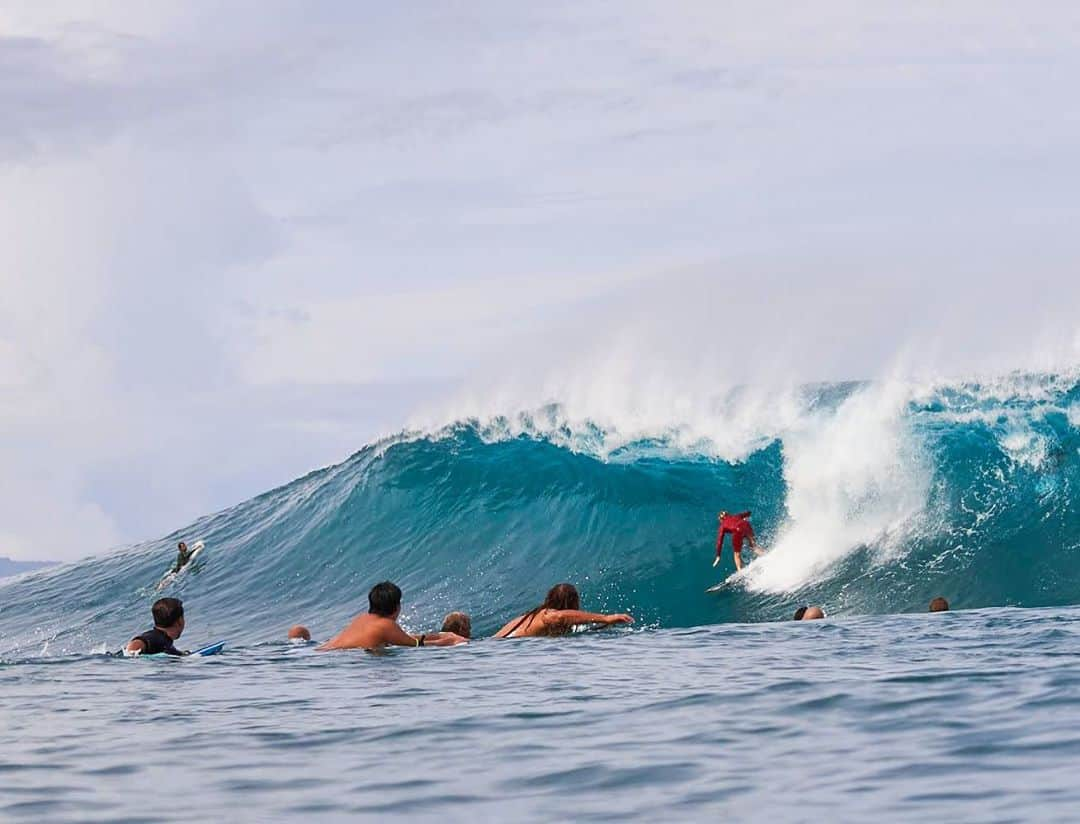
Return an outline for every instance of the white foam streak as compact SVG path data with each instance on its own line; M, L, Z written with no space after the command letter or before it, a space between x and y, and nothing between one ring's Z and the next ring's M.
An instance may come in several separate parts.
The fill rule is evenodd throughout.
M910 431L904 413L910 396L908 388L898 383L865 387L845 400L833 414L818 415L784 437L784 476L788 487L787 504L789 519L772 549L747 571L747 586L762 591L787 591L813 581L843 557L862 546L890 544L887 538L899 536L926 505L929 475L914 433Z

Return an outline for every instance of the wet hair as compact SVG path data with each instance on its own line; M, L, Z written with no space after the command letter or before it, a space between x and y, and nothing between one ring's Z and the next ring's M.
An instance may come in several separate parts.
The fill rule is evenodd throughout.
M580 610L580 597L575 587L568 583L560 583L550 589L540 609L571 610Z
M182 551L186 551L187 550L187 546L185 542L182 541L178 543L178 550Z
M444 632L452 632L465 638L471 638L471 619L466 613L460 612L452 612L445 617L441 631Z
M182 602L175 598L167 597L157 600L152 607L152 613L155 626L162 628L170 628L179 622L184 616L184 612Z
M938 596L934 598L929 605L929 611L934 612L943 611L947 611L950 609L948 601L943 597Z
M795 612L792 620L798 621L802 619L809 607L807 606L800 606Z
M401 603L402 593L399 587L391 582L385 581L374 586L369 593L369 612L382 617L392 617L399 608Z
M575 587L568 583L561 583L554 586L549 590L543 603L539 606L525 613L518 622L508 634L509 636L520 627L524 625L526 628L531 625L533 621L539 613L547 609L558 610L580 610L580 597Z

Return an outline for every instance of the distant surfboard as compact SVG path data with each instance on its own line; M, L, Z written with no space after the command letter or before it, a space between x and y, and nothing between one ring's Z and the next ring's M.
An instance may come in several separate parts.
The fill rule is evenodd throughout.
M170 571L157 583L156 590L160 591L172 583L183 573L188 569L205 548L204 542L200 540L194 543L191 548L191 553L186 563L177 571Z
M755 558L744 563L742 570L736 570L719 583L706 589L705 593L713 593L721 591L727 588L734 588L744 580L751 565L759 559ZM766 554L768 550L762 550L759 546L759 550Z
M706 593L713 593L721 591L729 587L733 587L739 583L744 579L749 564L746 564L743 569L732 573L721 582L712 586L705 590Z

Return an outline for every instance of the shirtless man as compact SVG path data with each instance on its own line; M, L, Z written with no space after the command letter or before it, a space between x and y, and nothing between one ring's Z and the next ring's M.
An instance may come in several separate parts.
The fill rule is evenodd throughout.
M633 618L627 614L600 614L581 611L579 595L575 587L567 583L557 585L551 589L542 605L512 620L496 633L495 638L554 636L566 634L576 625L589 624L609 625L633 623Z
M369 612L359 615L339 634L320 646L319 650L351 649L358 648L373 650L390 645L411 647L428 646L448 646L462 643L466 640L453 633L444 632L428 634L414 635L405 632L396 622L400 612L402 594L400 588L390 582L382 582L373 587L369 593Z

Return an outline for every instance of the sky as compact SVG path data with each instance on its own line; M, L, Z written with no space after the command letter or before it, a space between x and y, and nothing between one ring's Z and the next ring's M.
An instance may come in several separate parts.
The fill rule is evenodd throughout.
M538 404L582 383L691 397L763 377L795 381L871 378L898 367L933 376L1068 366L1080 361L1080 111L1073 102L1080 73L1080 7L1073 3L637 2L514 3L160 2L0 3L0 556L69 560L159 535L350 454L372 439L420 421L451 420L465 393L472 408ZM634 404L634 391L620 391L612 403Z

